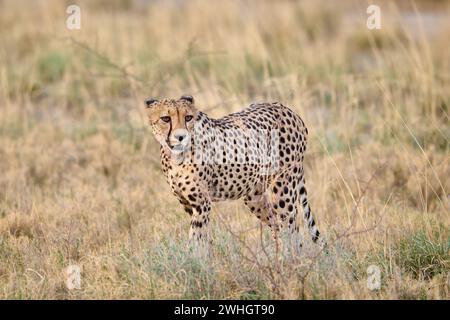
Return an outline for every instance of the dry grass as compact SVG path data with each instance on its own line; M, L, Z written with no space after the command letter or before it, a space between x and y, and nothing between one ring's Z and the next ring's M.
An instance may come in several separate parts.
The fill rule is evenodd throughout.
M228 298L251 299L271 298L344 299L449 299L449 211L450 169L449 157L450 53L450 9L447 1L435 1L430 5L397 9L382 1L382 30L370 31L365 28L365 6L361 3L344 2L337 8L326 3L285 1L147 1L111 1L81 2L82 30L70 31L65 28L65 1L4 1L0 1L0 276L0 298L18 299L129 298ZM212 218L215 242L210 260L197 259L186 247L189 219L171 195L159 169L158 146L146 128L142 112L144 96L178 96L184 93L194 94L199 107L216 117L244 107L254 100L279 101L295 107L311 129L306 172L311 204L320 228L332 244L329 254L313 259L315 247L307 245L302 259L284 257L277 262L262 252L258 223L238 201L214 205ZM82 266L82 289L69 291L65 286L64 269L72 263ZM366 269L372 263L382 268L382 288L376 292L366 289ZM350 233L375 226L370 231L343 237L338 236L351 225ZM253 260L252 253L275 273L272 277ZM265 230L262 238L270 240Z

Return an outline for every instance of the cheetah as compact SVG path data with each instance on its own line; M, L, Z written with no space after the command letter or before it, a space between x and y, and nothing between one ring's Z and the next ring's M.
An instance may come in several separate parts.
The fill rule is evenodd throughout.
M211 203L217 201L243 199L244 203L257 218L270 228L274 237L282 227L292 235L299 233L297 223L297 208L302 207L305 224L314 242L318 242L320 234L308 203L303 162L306 148L308 131L302 119L294 111L280 103L254 103L242 111L230 114L220 119L214 119L197 110L193 96L185 95L178 99L162 99L150 98L145 101L146 110L151 130L160 145L162 171L169 184L172 191L191 218L189 239L194 242L210 241L208 225L210 221ZM325 245L322 239L321 246Z

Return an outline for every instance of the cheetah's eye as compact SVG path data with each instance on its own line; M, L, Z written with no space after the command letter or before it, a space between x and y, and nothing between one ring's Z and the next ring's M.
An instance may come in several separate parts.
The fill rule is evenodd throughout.
M192 120L193 118L193 116L192 115L188 115L185 117L185 121L188 122Z
M171 121L171 118L168 116L164 116L160 118L162 121L167 123Z

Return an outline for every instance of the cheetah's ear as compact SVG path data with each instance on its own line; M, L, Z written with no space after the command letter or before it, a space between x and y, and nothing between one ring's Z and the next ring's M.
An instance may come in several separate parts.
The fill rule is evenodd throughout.
M159 101L155 98L150 97L152 98L147 98L145 101L146 107L149 108L155 103Z
M191 104L195 103L194 102L194 98L190 95L184 95L180 97L180 100L183 100L189 102Z

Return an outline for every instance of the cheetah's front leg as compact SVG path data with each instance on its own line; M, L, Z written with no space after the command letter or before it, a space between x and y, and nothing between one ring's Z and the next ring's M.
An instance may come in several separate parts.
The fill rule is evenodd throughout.
M205 199L198 200L196 204L192 204L193 212L191 216L191 221L189 233L189 238L191 243L194 243L195 246L203 247L207 247L209 243L210 239L209 228L209 216L211 209L211 203L209 199L205 198Z

